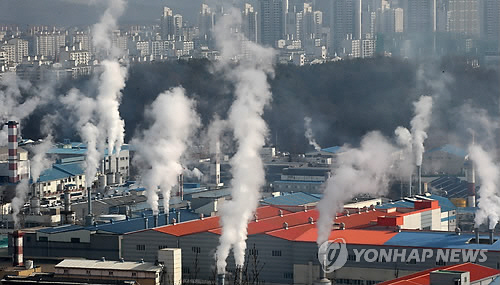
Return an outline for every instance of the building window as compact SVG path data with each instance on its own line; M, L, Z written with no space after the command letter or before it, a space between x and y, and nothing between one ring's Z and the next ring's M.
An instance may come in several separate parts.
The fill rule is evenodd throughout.
M272 256L282 256L282 254L281 250L273 250L272 252Z
M258 250L254 248L250 249L249 248L249 252L248 250L250 256L257 256L258 254Z
M86 274L89 275L91 275L91 271L90 270L86 270Z
M64 269L63 273L64 271L64 274L69 274L69 270L68 269Z
M109 276L113 276L113 272L111 271L109 271L108 274Z
M199 253L201 252L201 248L199 247L192 247L192 252L200 254Z
M80 238L71 238L71 243L80 243Z
M132 272L132 277L136 277L137 275L137 273L136 272Z
M136 245L136 250L139 251L145 251L146 246L143 244L141 245Z

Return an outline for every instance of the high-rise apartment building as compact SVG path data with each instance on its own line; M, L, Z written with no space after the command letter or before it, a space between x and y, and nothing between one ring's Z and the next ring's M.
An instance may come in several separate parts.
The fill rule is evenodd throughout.
M244 34L249 41L255 42L259 42L259 36L258 17L258 13L255 11L253 6L247 3L246 3L244 7L244 9L242 13L242 29Z
M333 0L331 3L331 11L332 13L330 26L332 35L331 37L332 41L331 45L336 51L340 48L343 40L361 39L361 16L362 0Z
M484 41L485 45L486 52L492 53L491 52L495 53L499 51L500 37L500 2L497 0L481 0L480 5L480 19L481 17L480 29L481 39Z
M405 32L412 34L432 33L436 31L437 17L436 4L436 0L403 0L403 9L405 13Z
M163 13L161 17L161 22L160 26L161 32L161 36L163 40L168 40L173 39L175 35L175 31L174 20L173 12L170 8L166 7L163 8Z
M45 32L35 36L34 41L36 55L40 55L52 58L56 58L59 52L60 48L65 46L65 34L59 32L49 33Z
M28 41L19 38L15 38L8 41L8 44L14 45L15 52L14 53L14 57L12 60L13 62L18 64L22 62L24 57L28 56Z
M179 14L177 14L173 16L174 30L174 34L177 39L178 39L184 35L183 32L183 16Z
M447 19L447 31L451 33L459 34L471 37L479 37L480 33L479 12L479 0L448 0Z
M276 46L277 41L284 38L285 33L284 28L284 21L285 9L284 0L260 0L260 20L261 40L262 44L272 46Z
M214 26L215 22L215 13L212 12L210 8L207 4L202 4L199 16L198 17L198 21L199 33L198 37L202 45L208 45L211 43L212 39L212 30Z

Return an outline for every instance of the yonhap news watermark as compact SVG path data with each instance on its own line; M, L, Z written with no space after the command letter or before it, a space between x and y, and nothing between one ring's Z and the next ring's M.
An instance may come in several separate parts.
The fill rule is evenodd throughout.
M334 240L325 242L318 248L318 258L323 269L327 274L343 267L348 262L365 262L369 263L380 262L396 262L413 264L434 261L438 264L453 263L466 263L464 262L479 263L486 262L488 250L476 249L446 249L438 248L434 249L426 248L416 248L412 249L404 248L380 248L376 249L372 248L354 248L348 251L345 240L340 237Z

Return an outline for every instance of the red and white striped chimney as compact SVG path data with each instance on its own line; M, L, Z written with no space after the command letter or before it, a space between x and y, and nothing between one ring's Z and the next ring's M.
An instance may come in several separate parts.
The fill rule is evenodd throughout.
M13 266L24 266L23 245L23 239L24 233L18 230L17 230L13 232Z
M8 127L8 154L9 180L10 183L15 183L19 182L18 167L17 151L18 145L17 139L18 131L18 123L15 121L10 121L6 124Z

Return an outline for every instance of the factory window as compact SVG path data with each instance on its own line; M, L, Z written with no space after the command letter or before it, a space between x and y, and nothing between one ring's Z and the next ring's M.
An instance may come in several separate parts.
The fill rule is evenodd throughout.
M65 269L63 271L64 274L69 274L69 270Z
M272 256L282 256L282 254L281 250L273 250L272 252Z
M249 249L249 255L253 256L257 256L258 254L258 250L254 248L253 249Z
M136 277L137 275L137 273L136 272L132 272L132 277Z
M86 270L86 274L89 275L91 275L91 271L90 270Z
M113 276L113 272L111 271L109 271L108 274L109 276Z
M192 247L192 252L196 253L200 253L201 252L201 248L199 247Z
M71 243L80 243L80 238L71 238Z
M287 279L293 279L293 273L289 272L285 272L284 274L284 278Z
M81 174L79 177L80 181L82 178Z
M136 245L136 250L139 251L145 251L146 246L143 244L141 245Z

